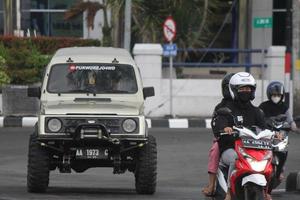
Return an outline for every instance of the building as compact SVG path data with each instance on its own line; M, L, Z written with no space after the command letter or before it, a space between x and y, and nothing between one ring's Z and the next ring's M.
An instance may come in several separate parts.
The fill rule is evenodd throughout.
M63 20L64 12L72 6L78 0L20 0L21 27L21 31L22 29L26 35L30 30L31 36L35 31L37 35L50 36L61 36L74 37L91 38L95 38L99 39L102 37L101 26L101 11L98 12L95 18L95 26L94 30L88 31L85 20L85 13L79 16L75 19L69 21ZM4 33L4 0L0 0L0 34ZM16 3L18 0L12 0L13 30L17 29L16 24L17 19L16 18ZM100 1L102 0L95 0Z

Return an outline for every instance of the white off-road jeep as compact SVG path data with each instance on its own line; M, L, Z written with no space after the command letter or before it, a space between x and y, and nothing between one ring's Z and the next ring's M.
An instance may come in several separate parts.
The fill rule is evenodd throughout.
M45 72L42 87L28 87L28 97L40 97L40 111L34 133L30 136L28 159L27 188L29 192L45 192L49 183L49 172L58 168L61 173L69 173L73 170L80 173L92 167L112 167L115 174L123 173L127 170L135 174L136 191L140 194L154 194L156 186L157 156L156 142L154 137L148 134L147 126L144 114L144 99L154 95L154 87L143 88L142 82L139 70L131 56L126 50L115 48L87 47L74 47L72 48L64 48L57 51L48 65Z

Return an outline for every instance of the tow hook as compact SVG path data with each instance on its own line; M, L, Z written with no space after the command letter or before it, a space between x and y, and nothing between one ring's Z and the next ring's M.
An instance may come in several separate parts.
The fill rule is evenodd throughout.
M120 144L120 140L116 138L112 138L111 141L113 144Z

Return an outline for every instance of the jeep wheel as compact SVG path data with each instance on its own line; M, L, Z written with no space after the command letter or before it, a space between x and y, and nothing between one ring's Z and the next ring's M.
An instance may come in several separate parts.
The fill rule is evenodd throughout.
M30 136L29 145L28 159L27 174L27 188L28 192L38 193L42 193L45 192L48 186L49 182L49 165L50 161L49 154L37 143L36 138L34 134Z
M135 172L135 184L136 190L138 194L154 194L156 189L157 164L157 150L156 141L154 137L150 135L149 135L148 139L148 143L141 148L138 155L136 171Z

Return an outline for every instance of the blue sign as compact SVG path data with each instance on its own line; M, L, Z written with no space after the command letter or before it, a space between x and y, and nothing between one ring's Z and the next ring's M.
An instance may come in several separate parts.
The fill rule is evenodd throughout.
M163 56L167 57L172 56L176 56L177 54L177 45L175 44L164 44L163 47Z

